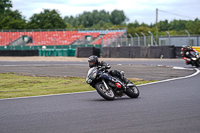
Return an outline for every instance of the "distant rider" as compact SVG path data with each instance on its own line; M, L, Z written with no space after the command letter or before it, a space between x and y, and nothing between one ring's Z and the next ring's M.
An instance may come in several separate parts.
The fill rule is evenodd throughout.
M111 68L111 66L105 62L104 61L100 61L99 63L98 58L98 57L93 55L88 58L89 66L90 68L94 67L98 67L98 66L102 67L100 68L103 69L107 70ZM131 83L131 81L127 80L124 76L124 72L122 71L112 70L108 72L110 73L108 74L112 74L110 75L115 76L119 78L127 85L129 83Z
M191 59L193 57L199 54L196 50L189 46L183 46L181 49L181 54L183 58L186 62L187 66L189 64L192 64Z

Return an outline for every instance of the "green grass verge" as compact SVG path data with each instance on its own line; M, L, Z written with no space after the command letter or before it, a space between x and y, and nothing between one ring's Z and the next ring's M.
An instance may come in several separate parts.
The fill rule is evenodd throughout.
M58 94L65 93L81 92L86 91L91 91L95 89L93 88L85 82L85 78L81 77L38 77L30 76L18 75L14 73L0 73L0 99L10 98L23 97L33 96L48 95ZM131 81L137 85L139 84L143 84L148 83L153 81L140 80L136 79L130 79Z

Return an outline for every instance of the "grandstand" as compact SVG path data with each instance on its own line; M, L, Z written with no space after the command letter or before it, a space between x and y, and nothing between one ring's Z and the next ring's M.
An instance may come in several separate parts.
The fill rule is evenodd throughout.
M100 54L102 57L133 58L133 57L138 58L159 58L164 55L165 58L170 58L179 57L180 50L178 51L182 45L187 44L194 46L199 46L199 36L187 36L175 37L169 36L159 37L159 45L154 45L152 40L153 36L143 36L133 37L129 35L132 38L128 38L127 31L123 29L121 30L82 30L72 31L61 30L63 31L51 30L40 31L26 30L22 31L4 30L0 31L0 56L76 56L79 52L78 57L86 57L85 53L92 54L100 49Z
M74 45L85 44L100 45L103 43L111 43L116 39L122 36L127 31L125 30L90 30L86 31L33 31L29 32L23 31L14 32L8 31L4 31L0 32L0 46L42 46L61 45Z

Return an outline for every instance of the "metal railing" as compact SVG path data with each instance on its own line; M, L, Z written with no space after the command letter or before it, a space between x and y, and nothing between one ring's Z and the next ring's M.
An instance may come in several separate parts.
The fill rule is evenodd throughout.
M155 37L149 36L143 36L133 37L129 35L129 37L125 36L123 36L119 38L108 38L103 40L102 45L104 47L113 47L130 46L173 46L171 45L178 46L200 46L200 35L186 36L160 36L158 39L158 45L156 42L154 38Z
M103 40L103 42L102 46L105 47L115 47L130 46L155 46L155 43L151 44L151 36L139 37L130 37L132 38L124 37L125 36L118 38L108 38Z

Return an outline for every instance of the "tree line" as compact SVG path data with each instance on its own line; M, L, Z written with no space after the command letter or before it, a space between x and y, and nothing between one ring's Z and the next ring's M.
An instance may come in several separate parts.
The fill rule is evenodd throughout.
M80 14L75 17L71 16L66 16L62 18L59 11L54 9L52 10L47 9L43 9L43 11L38 14L33 14L28 20L21 14L19 10L11 10L12 6L11 0L0 0L0 29L57 29L67 29L94 28L112 29L123 28L127 28L127 32L133 36L136 36L135 33L142 35L141 33L148 35L148 31L151 31L155 36L156 32L156 24L150 24L150 25L143 23L140 24L136 19L135 22L129 22L128 18L125 14L123 10L115 10L110 13L103 10L99 11L94 9L92 12L84 12ZM182 35L186 34L185 30L188 30L190 34L200 34L200 21L197 17L195 20L174 20L170 22L166 20L158 22L158 35L167 35L166 30L172 35Z

